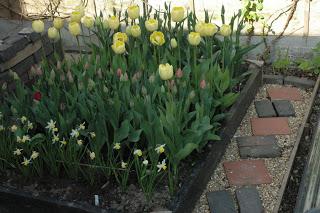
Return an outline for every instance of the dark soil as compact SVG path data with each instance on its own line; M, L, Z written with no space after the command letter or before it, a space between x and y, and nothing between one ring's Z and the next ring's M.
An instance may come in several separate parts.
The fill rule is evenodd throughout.
M305 136L300 142L297 152L289 179L284 195L279 212L284 213L292 213L294 210L301 180L303 175L305 164L307 163L309 152L312 144L312 138L315 131L320 113L320 92L318 92L312 110L311 115L307 123L305 131Z
M287 76L291 76L302 77L314 80L318 79L317 78L317 76L311 72L305 72L299 69L296 68L298 67L290 67L286 69L275 69L271 66L270 65L268 66L264 66L263 69L263 74L280 75Z

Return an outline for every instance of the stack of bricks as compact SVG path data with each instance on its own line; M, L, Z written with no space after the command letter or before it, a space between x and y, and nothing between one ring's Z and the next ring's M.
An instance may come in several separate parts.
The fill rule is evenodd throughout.
M9 75L9 71L11 70L17 73L22 80L27 84L30 82L29 73L31 66L35 64L39 64L45 55L49 62L55 62L55 54L61 58L63 55L61 46L59 42L53 43L50 41L46 34L42 34L36 33L29 27L23 27L11 33L5 37L0 40L0 88L5 82L9 89L14 87L13 83L13 79Z

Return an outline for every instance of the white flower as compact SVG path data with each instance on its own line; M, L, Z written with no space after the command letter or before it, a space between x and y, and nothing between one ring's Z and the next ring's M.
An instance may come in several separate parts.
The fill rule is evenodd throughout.
M155 151L159 154L163 153L165 151L164 146L165 148L165 144L161 144L163 145L159 145L159 146L155 148Z
M39 156L39 152L33 151L31 157L31 159L35 159Z
M32 161L24 157L24 160L21 164L25 166L28 166L30 163Z
M95 159L96 155L95 156L95 152L89 152L89 156L91 160Z
M27 121L27 117L26 116L22 116L20 119L22 123L25 123Z
M85 122L81 123L83 124L80 124L78 129L80 130L84 130L85 128Z
M67 142L64 137L60 142L62 147L62 145L66 145L67 143Z
M27 123L27 129L29 130L33 129L33 122L32 124L29 120Z
M91 132L89 133L91 137L91 138L95 138L96 136L95 132Z
M77 144L80 146L84 145L83 144L83 140L79 139L78 141L77 139Z
M142 163L146 166L147 166L149 162L147 162L149 161L145 159Z
M57 128L55 127L56 121L53 121L51 118L49 122L47 122L47 126L45 128L49 130L50 131L48 132L53 131Z
M142 151L140 149L136 149L138 150L135 150L133 154L138 156L139 157L143 156L142 155Z
M11 129L11 132L16 132L17 130L17 126L16 125L12 125L10 129Z
M122 161L121 164L121 166L124 170L127 166L127 163L126 163Z
M166 162L165 158L161 163L159 161L157 166L158 168L158 172L160 172L162 170L166 170L167 167L166 164L165 160Z
M3 131L4 130L4 126L2 125L0 125L0 131Z
M71 137L78 138L79 136L79 131L76 129L72 129L71 133L70 134Z
M31 140L29 135L23 135L21 141L23 143L24 143Z
M115 143L113 147L113 149L118 150L121 148L120 143Z
M14 152L13 150L13 154L18 156L22 154L23 149L19 149L17 148Z
M19 136L17 136L16 139L18 143L21 143L22 141L21 137Z
M60 139L59 140L59 135L57 134L58 135L53 134L52 142L55 143L59 141Z

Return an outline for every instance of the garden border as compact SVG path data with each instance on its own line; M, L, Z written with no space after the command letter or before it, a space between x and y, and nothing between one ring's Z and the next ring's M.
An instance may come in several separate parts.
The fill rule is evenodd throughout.
M290 155L290 157L286 167L288 169L285 174L282 180L281 187L277 196L277 202L272 212L274 213L278 213L279 210L281 206L282 201L290 176L294 162L296 154L300 144L300 142L305 135L306 135L308 130L308 126L307 123L310 117L312 110L313 105L317 95L320 85L320 76L318 76L317 80L312 92L311 101L306 113L304 117L297 136L296 141Z
M222 140L217 142L213 142L209 152L203 161L198 164L193 170L192 174L187 179L170 206L170 210L176 213L185 213L192 212L194 208L196 203L199 199L208 182L209 181L213 171L214 171L221 160L230 141L237 129L246 113L248 108L255 97L259 89L263 85L262 76L262 70L252 65L247 69L253 72L247 81L245 86L236 102L229 111L229 116L223 124L220 136Z
M170 210L177 213L184 213L191 212L206 186L210 178L212 173L215 169L223 156L225 152L226 148L241 122L247 110L259 89L263 85L262 76L262 70L254 66L249 66L248 70L252 72L235 104L230 108L228 117L223 124L220 136L223 140L212 143L210 150L206 157L193 168L192 173L186 180L179 191L177 195L171 202L170 206ZM32 212L40 212L47 211L48 213L52 212L67 213L107 213L118 212L113 210L102 209L94 206L72 202L58 200L53 198L41 196L34 196L26 192L10 188L0 186L0 203L12 203L27 210L32 208Z

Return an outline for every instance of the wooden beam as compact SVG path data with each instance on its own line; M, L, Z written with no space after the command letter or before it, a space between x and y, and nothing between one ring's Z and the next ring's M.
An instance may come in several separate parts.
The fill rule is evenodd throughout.
M305 36L305 37L309 35L309 31L310 17L310 0L305 0L304 18L304 29L303 36Z

